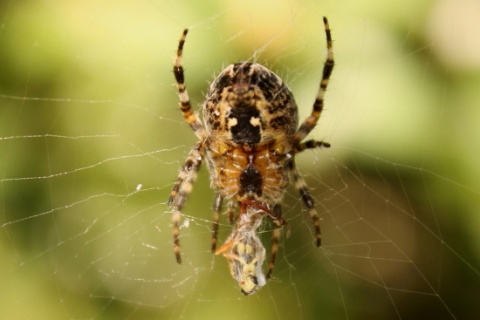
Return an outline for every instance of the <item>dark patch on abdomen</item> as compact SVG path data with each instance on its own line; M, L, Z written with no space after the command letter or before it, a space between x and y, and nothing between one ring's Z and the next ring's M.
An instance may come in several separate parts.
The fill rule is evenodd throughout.
M262 192L261 188L262 184L262 177L258 169L254 165L250 163L243 171L240 176L240 185L241 187L239 193L241 196L247 193L253 193L257 195L257 196L261 196Z

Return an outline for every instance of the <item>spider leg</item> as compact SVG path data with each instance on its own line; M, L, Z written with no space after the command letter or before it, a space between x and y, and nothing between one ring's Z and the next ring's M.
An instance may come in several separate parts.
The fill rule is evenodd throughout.
M319 218L315 208L315 204L313 199L309 192L306 184L295 165L294 161L289 162L289 168L291 173L293 177L295 187L300 193L302 200L307 207L309 211L310 216L312 220L315 233L316 241L316 246L319 247L321 246L321 234Z
M212 253L218 254L216 248L218 240L218 231L220 215L219 214L222 206L223 198L220 194L217 194L214 205L214 213L212 229L212 242L211 249ZM236 201L229 201L227 210L226 214L228 215L229 222L232 226L234 223L234 216L237 205Z
M228 204L227 212L226 213L228 216L228 218L230 225L233 225L235 220L235 216L234 216L237 205L237 202L235 201L230 201Z
M286 226L287 231L286 232L286 237L289 238L291 233L291 231L290 226L286 220L282 218L281 208L280 204L275 204L272 209L273 210L264 211L264 215L265 214L270 217L275 224L277 228L281 228L280 229L284 226Z
M202 160L204 156L204 146L203 142L198 142L190 152L178 176L168 201L168 205L173 207L173 213L172 217L173 227L173 243L175 256L178 263L181 263L181 257L179 239L180 230L179 225L181 217L181 210L191 191L193 183L197 177L197 173L201 165Z
M287 222L282 218L281 210L281 206L279 204L275 204L272 210L272 214L274 221L280 221L280 223L276 223L276 226L272 234L272 241L271 239L272 244L270 257L270 261L268 265L268 271L266 277L268 279L272 273L276 261L276 257L278 250L279 245L279 241L281 234L281 229L283 224L286 224L289 229ZM288 230L287 237L289 236L290 231Z
M220 216L219 212L221 209L223 200L223 196L219 193L217 193L215 200L213 209L214 213L212 227L212 234L211 253L215 253L216 249L218 233L219 221Z
M322 141L310 140L297 144L294 148L295 148L295 152L298 153L303 151L307 149L324 148L328 148L330 147L330 143Z
M225 252L231 250L239 241L238 230L234 229L228 238L223 245L222 245L217 249L216 249L214 253L215 255L224 254L225 256Z
M310 116L308 116L300 126L296 134L295 139L298 142L302 141L313 129L316 125L318 121L323 110L324 102L324 97L334 65L334 61L332 45L332 41L331 34L327 18L324 16L323 21L325 26L325 30L327 43L327 58L324 64L320 86L316 99L314 103L312 111Z
M183 114L185 120L190 126L194 131L198 138L202 138L205 134L204 129L202 124L196 115L192 110L190 101L188 93L185 84L184 70L182 64L183 47L186 40L188 29L184 29L178 45L176 56L174 63L173 71L175 76L179 99L180 101L180 108Z

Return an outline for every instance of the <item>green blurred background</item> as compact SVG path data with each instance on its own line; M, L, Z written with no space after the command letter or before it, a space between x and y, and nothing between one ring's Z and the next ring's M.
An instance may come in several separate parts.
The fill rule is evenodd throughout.
M480 92L480 4L477 0L401 1L206 1L87 1L9 0L0 3L0 319L368 319L475 319L480 295ZM273 279L258 294L244 298L229 273L225 259L209 253L212 196L205 167L184 210L182 233L183 265L176 265L171 246L171 224L166 199L177 173L195 139L178 110L172 67L177 41L184 27L191 27L184 54L187 86L194 105L199 107L212 77L232 61L249 60L267 65L288 83L297 99L302 118L308 114L316 94L325 55L324 31L321 18L328 15L332 29L336 65L327 96L326 109L312 137L331 142L332 149L306 152L297 161L311 188L322 220L323 246L315 249L310 221L295 190L287 190L284 213L292 228L292 237L283 239ZM266 225L261 235L268 251L271 228ZM224 218L220 238L225 239L231 229Z

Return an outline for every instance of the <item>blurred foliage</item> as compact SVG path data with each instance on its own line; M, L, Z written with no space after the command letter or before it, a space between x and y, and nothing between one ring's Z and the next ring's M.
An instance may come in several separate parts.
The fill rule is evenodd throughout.
M0 280L0 319L35 319L102 318L125 319L166 318L358 319L423 318L454 319L474 318L480 293L480 215L480 140L480 84L479 5L475 0L407 1L302 1L298 0L238 1L86 1L11 0L0 3ZM283 241L273 279L256 295L243 298L228 272L224 259L209 254L211 207L213 197L204 168L185 209L182 243L185 264L175 265L171 245L171 226L166 200L174 179L195 138L180 116L171 68L177 42L183 27L191 27L184 54L187 86L194 105L200 105L209 82L226 64L241 60L259 61L275 71L289 84L297 99L302 119L308 113L318 88L325 47L321 16L328 15L333 33L336 65L327 96L326 109L313 136L333 143L331 150L308 152L297 160L313 191L322 220L324 244L320 251L313 247L310 221L293 189L287 192L284 213L292 227L292 237ZM270 227L266 227L263 240L269 250ZM220 229L224 240L230 229L226 222Z

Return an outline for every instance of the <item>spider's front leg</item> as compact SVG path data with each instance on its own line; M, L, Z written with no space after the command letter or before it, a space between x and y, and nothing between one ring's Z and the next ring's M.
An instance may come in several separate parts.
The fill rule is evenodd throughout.
M306 138L306 137L313 129L316 125L320 117L324 107L324 96L328 86L329 80L333 70L334 66L334 59L332 45L332 39L330 29L327 18L325 16L323 20L325 28L326 39L327 43L327 58L324 64L321 80L318 93L313 106L310 117L309 115L300 126L295 136L295 141L298 143Z
M305 149L322 148L330 148L329 142L310 140L302 142L317 124L324 107L324 98L333 69L335 64L334 59L331 33L328 21L326 17L323 18L327 45L327 55L323 70L319 88L311 113L299 127L294 137L294 145L295 153L303 152ZM310 215L314 226L317 247L321 246L321 235L319 219L315 207L314 201L308 190L307 186L297 169L293 160L289 164L289 169L293 178L295 187L300 193L302 200L309 210Z
M191 191L194 182L197 176L197 173L200 167L205 153L204 148L205 150L204 142L200 140L190 152L178 176L169 198L168 203L169 206L173 206L172 216L173 228L173 243L175 256L178 263L181 264L181 254L179 240L180 229L179 225L181 217L181 210Z
M183 32L178 44L177 53L174 63L173 72L175 77L180 103L179 105L181 110L184 117L185 122L191 127L197 136L201 139L205 134L202 124L192 109L188 92L186 88L184 70L182 65L182 61L183 49L188 31L186 28Z

